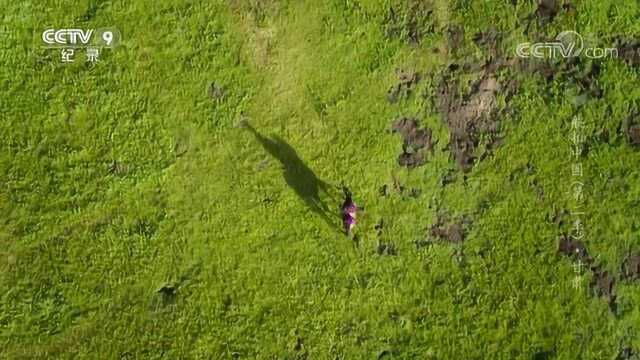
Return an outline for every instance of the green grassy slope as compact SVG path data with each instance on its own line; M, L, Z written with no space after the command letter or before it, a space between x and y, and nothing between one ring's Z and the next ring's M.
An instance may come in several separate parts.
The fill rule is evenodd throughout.
M501 46L510 53L519 41L535 41L525 35L526 17L537 9L534 2L436 1L413 19L406 1L112 1L2 1L0 56L0 357L5 358L383 358L556 358L613 359L627 347L640 351L640 283L617 279L615 311L589 287L592 274L584 269L577 280L572 260L557 253L557 236L570 230L570 217L558 226L553 216L571 208L571 119L576 114L583 120L590 150L582 160L585 177L585 245L603 268L616 275L627 254L639 251L640 154L619 130L640 98L638 70L615 58L601 61L596 81L603 95L575 105L580 90L571 75L559 74L548 83L539 73L500 72L501 79L517 78L519 85L500 121L501 145L464 175L449 157L449 133L435 104L439 75L450 63L485 61L488 52L473 42L474 34L493 28L506 34ZM616 37L638 37L640 7L635 1L576 1L574 11L562 11L548 25L533 25L538 35L552 37L567 28L594 35L605 46ZM115 25L124 36L120 47L102 52L98 65L62 64L57 51L40 47L42 29L72 25L81 29ZM388 131L392 118L415 115L438 141L424 166L409 170L396 164L402 140ZM433 243L419 248L414 241L431 240L427 231L441 213L468 219L464 244ZM358 215L359 246L340 232L341 183L347 184L364 210ZM385 93L397 81L395 68L418 70L423 77L410 96L389 104ZM465 30L455 54L447 49L447 28L460 26ZM394 182L420 191L416 198L394 190ZM392 244L397 254L377 253L379 243ZM212 82L222 89L222 96L212 99L207 89ZM412 18L421 40L411 44ZM602 128L611 134L608 142L597 140ZM384 219L381 237L376 236L375 224ZM396 8L396 20L390 21L389 6ZM242 118L256 130L237 126ZM162 287L174 289L174 295L157 292ZM385 184L391 193L385 197L378 192ZM441 185L447 174L454 181Z

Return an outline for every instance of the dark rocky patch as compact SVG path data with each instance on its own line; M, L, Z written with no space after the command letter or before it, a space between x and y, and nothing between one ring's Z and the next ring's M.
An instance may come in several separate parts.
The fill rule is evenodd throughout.
M392 123L391 130L394 133L399 133L403 139L403 151L399 156L397 161L400 166L405 166L409 168L413 168L424 164L426 160L425 150L433 150L432 135L431 131L427 128L421 129L416 119L410 118L402 117L397 119Z

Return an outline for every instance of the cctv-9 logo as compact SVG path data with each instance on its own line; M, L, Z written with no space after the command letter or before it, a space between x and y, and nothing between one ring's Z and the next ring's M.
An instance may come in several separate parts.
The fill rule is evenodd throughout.
M109 28L90 29L86 30L82 29L47 29L42 34L42 40L47 46L58 47L86 47L90 46L95 47L103 47L112 48L118 45L121 39L121 34L116 28L108 27Z
M100 28L95 31L95 35L93 39L96 46L106 47L110 47L110 48L114 47L118 45L121 39L121 35L119 31L115 28L109 27L111 28Z

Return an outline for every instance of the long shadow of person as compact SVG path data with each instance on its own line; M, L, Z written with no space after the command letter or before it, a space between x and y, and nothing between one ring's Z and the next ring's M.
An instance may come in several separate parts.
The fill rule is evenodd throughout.
M242 127L248 129L267 152L281 163L283 171L283 176L286 182L304 202L308 208L321 217L329 226L334 227L334 223L331 219L332 215L337 218L337 214L333 214L327 206L325 202L320 198L320 191L324 192L328 196L332 197L331 192L332 186L317 177L313 171L304 163L295 150L288 143L278 136L274 135L269 138L262 135L246 121L242 123Z

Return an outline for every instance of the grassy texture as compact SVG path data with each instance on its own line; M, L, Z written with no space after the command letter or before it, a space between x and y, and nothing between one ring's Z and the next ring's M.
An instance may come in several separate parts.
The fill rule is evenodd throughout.
M425 31L418 45L407 43L408 2L401 1L85 1L2 1L0 56L0 358L376 358L508 358L613 359L625 346L640 350L640 286L631 282L617 282L618 308L615 312L589 289L590 272L581 273L581 287L574 287L575 273L570 260L557 254L557 236L570 225L558 226L548 219L558 210L571 208L571 117L577 113L583 120L587 137L606 127L613 134L640 98L638 71L615 59L604 60L597 80L604 96L576 107L577 85L560 76L548 84L538 74L517 75L521 83L500 126L504 144L465 175L456 168L445 149L449 134L433 104L437 74L455 59L443 51L447 26L461 25L465 32L456 58L481 60L487 57L471 38L492 26L506 34L505 51L526 40L524 18L537 9L533 2L436 1L429 16L419 16L418 28ZM606 270L616 272L627 253L639 250L640 153L616 134L610 144L593 141L584 160L586 245ZM618 35L638 36L640 8L636 1L575 1L575 13L562 13L538 31L551 37L566 28L596 35L604 44ZM40 31L50 27L92 28L115 25L124 37L120 47L102 52L100 63L90 67L80 58L73 64L61 64L57 51L41 48ZM401 140L387 132L391 119L401 115L417 116L439 142L426 165L409 171L396 165ZM423 238L439 211L472 219L463 245L437 244L417 249L413 242ZM359 247L339 232L340 183L348 185L363 209L358 222ZM397 67L417 69L424 77L412 96L392 105L384 99ZM394 180L422 192L416 199L393 191L387 198L377 193L385 183L392 190ZM398 11L397 31L387 32L390 4ZM212 100L206 92L211 81L223 88L224 97ZM393 243L396 256L376 254L378 242ZM439 183L445 174L453 174L454 182L442 188ZM374 226L381 217L386 225L377 239ZM176 289L173 296L156 292L162 285ZM243 117L255 130L234 126Z

